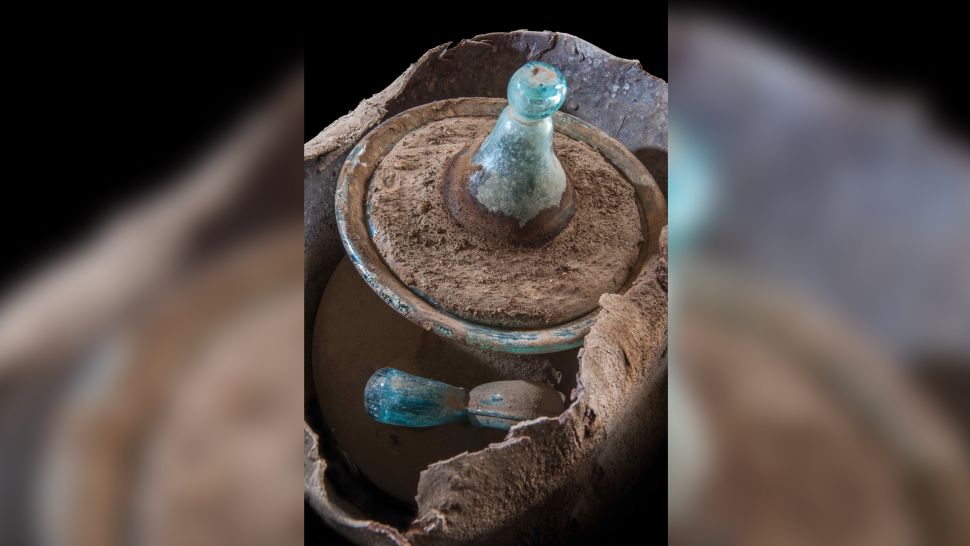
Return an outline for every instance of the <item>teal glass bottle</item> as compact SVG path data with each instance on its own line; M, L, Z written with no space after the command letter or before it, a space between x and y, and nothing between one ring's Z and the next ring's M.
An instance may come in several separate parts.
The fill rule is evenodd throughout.
M428 427L455 422L466 421L475 426L507 430L516 423L542 416L556 416L563 410L563 397L549 385L518 380L492 382L477 386L469 393L464 389L390 368L383 368L376 371L367 382L364 393L365 409L373 419L386 424L410 427Z
M469 191L489 212L514 218L521 227L547 209L559 206L567 183L563 168L554 154L552 145L554 130L552 116L564 103L567 92L566 80L556 67L542 62L529 62L516 71L510 79L507 90L509 104L502 112L495 127L472 157L472 164L479 169L473 173L469 181Z

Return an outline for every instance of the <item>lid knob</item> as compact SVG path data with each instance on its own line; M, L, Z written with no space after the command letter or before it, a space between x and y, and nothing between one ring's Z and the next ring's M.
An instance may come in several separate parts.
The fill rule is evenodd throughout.
M451 215L466 228L522 244L541 244L558 234L570 221L575 211L572 188L559 161L553 152L554 129L552 116L564 103L567 91L565 78L556 67L542 62L529 62L517 70L510 79L507 90L509 105L503 111L490 133L474 141L451 161L446 171L446 198Z
M529 62L517 70L510 79L507 90L509 104L518 115L529 120L538 120L552 115L562 106L565 100L567 91L567 84L565 79L557 68L546 63L538 62Z

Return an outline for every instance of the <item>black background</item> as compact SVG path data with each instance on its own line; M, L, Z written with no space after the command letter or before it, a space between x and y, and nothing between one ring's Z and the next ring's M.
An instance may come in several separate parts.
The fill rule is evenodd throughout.
M967 32L963 18L957 13L926 3L899 3L874 7L862 7L843 2L820 2L767 6L762 2L731 2L729 9L712 2L676 1L670 3L670 14L703 14L708 17L717 17L750 29L773 44L777 44L850 84L881 92L898 92L916 98L932 121L943 131L966 143L970 135L970 78L967 74L966 43ZM676 100L676 81L671 84L671 100Z
M250 20L173 12L123 19L125 13L112 12L111 24L96 24L99 15L86 8L82 14L59 13L59 20L17 21L18 32L4 48L4 192L0 200L0 229L4 235L4 266L0 272L0 295L13 283L28 277L49 259L95 234L103 218L149 191L167 184L183 169L231 130L234 122L273 89L275 84L302 63L303 28L273 24L292 18L287 14L263 14Z

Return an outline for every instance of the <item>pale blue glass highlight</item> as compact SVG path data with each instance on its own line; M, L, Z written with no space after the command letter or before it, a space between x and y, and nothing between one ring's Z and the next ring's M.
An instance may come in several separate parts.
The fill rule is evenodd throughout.
M523 226L543 210L558 205L566 186L565 174L552 149L554 129L551 116L563 105L567 91L566 82L559 70L547 63L531 62L514 72L507 89L509 105L502 112L495 127L472 157L472 163L482 168L472 174L469 186L470 193L491 212L513 217Z
M417 376L392 368L383 368L374 373L366 384L364 395L365 409L372 418L386 424L413 427L429 427L464 420L466 416L467 391L441 382Z

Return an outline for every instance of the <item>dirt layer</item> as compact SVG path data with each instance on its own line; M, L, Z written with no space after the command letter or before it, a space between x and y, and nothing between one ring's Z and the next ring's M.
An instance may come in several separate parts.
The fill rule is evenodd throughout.
M388 265L404 283L444 309L467 320L498 326L539 327L562 323L596 309L601 294L617 292L625 285L636 263L644 235L632 185L604 157L588 145L556 133L553 148L575 190L576 213L569 225L558 235L542 246L521 246L466 229L452 218L443 199L445 164L476 135L489 131L496 121L490 118L460 117L430 123L405 136L382 161L375 172L368 191L369 221L377 248Z

